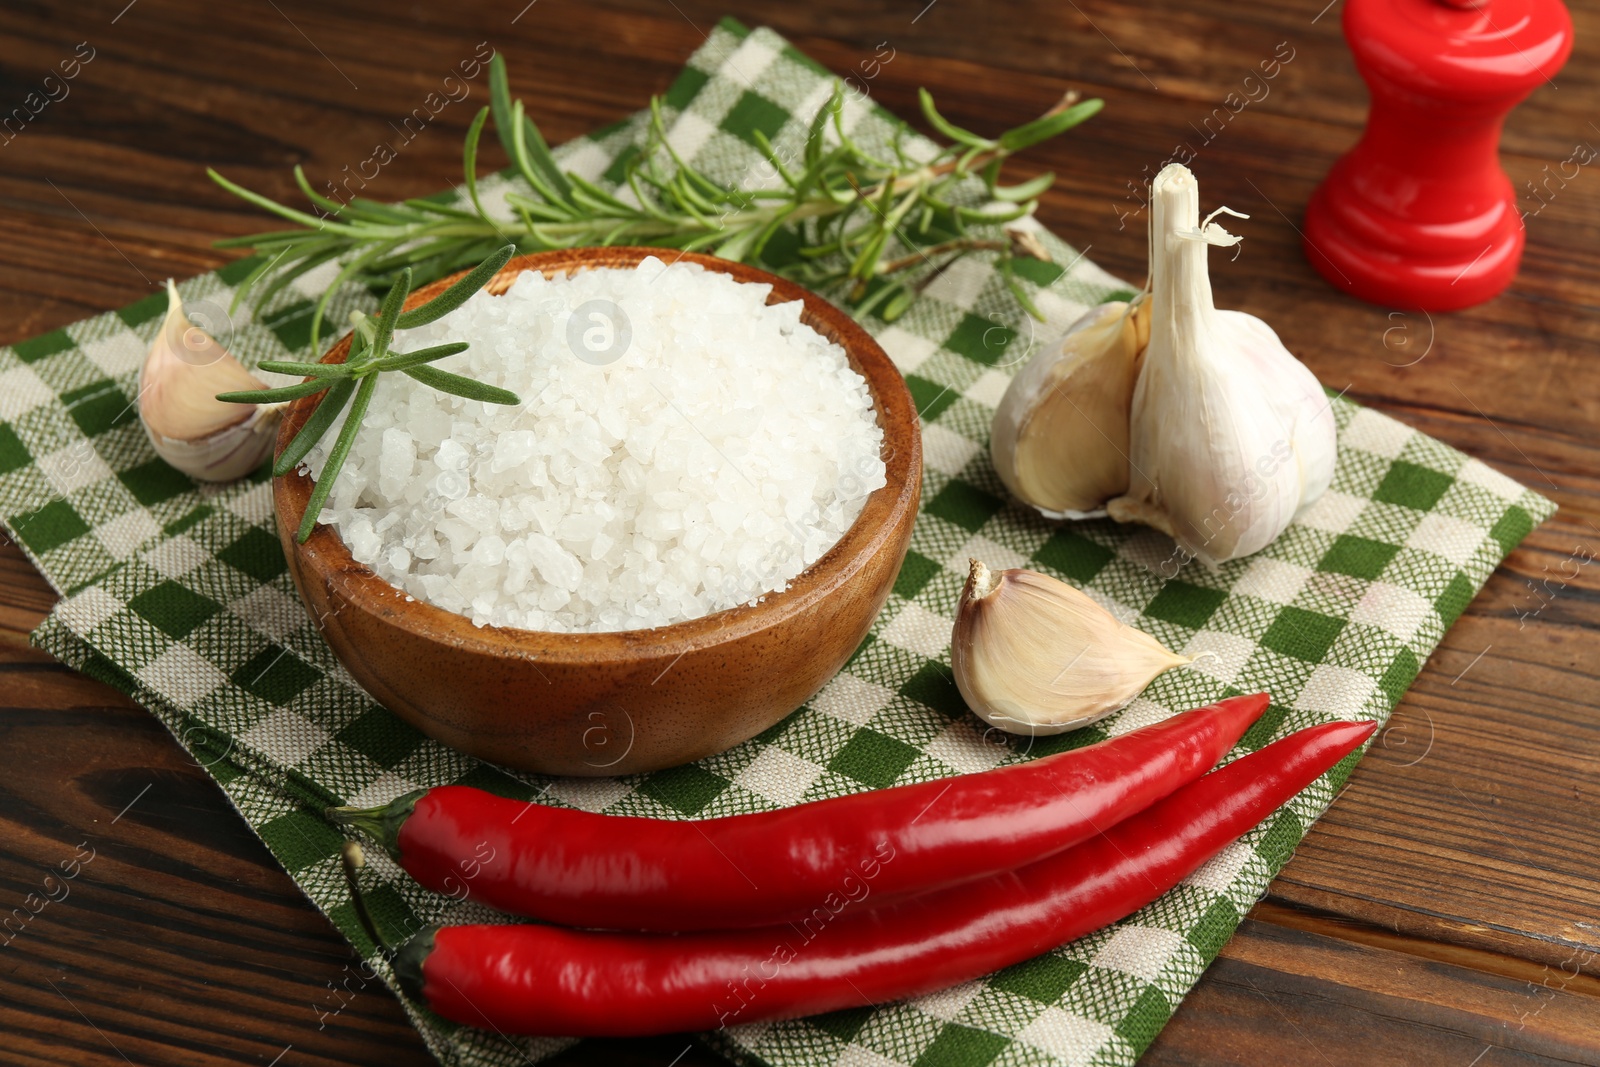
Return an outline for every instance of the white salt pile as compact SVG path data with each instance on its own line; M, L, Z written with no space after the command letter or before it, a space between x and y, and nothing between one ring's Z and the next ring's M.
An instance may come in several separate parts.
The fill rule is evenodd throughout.
M396 372L382 375L360 433L319 521L335 525L354 557L417 599L469 616L475 623L550 631L605 631L663 626L748 602L778 591L838 541L885 478L881 441L865 380L849 366L843 350L799 321L801 303L765 305L771 287L652 257L635 269L596 269L553 280L525 271L502 297L481 292L438 323L396 334L395 351L411 351L453 340L470 342L470 350L433 364L518 393L522 406L493 405L445 395ZM306 462L315 477L336 435L328 433Z

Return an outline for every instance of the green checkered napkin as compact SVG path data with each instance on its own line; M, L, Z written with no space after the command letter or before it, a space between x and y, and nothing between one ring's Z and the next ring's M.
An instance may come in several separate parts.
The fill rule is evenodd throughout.
M853 660L809 705L746 744L693 765L626 779L550 779L506 772L430 741L370 700L335 661L296 597L274 531L268 483L198 486L153 456L133 409L137 369L165 308L161 295L0 351L0 517L63 598L34 640L64 661L133 695L207 768L300 886L364 954L373 952L351 910L335 857L341 838L318 814L326 803L378 804L419 786L459 783L588 810L676 818L720 816L983 769L1096 741L1226 695L1268 689L1276 702L1239 745L1244 752L1315 721L1387 716L1443 635L1501 560L1554 506L1503 475L1381 414L1335 398L1340 460L1332 489L1268 550L1210 573L1195 565L1168 582L1153 570L1171 551L1162 535L1103 522L1056 525L1007 500L983 447L993 409L1036 336L985 262L966 260L944 273L896 325L869 324L905 374L924 417L925 502L892 596ZM773 1065L1131 1064L1150 1042L1349 773L1350 760L1164 897L1127 920L1024 964L916 1001L784 1023L739 1026L706 1039L739 1061ZM1163 676L1121 714L1074 734L1006 747L983 739L948 670L951 615L970 555L996 566L1029 566L1069 580L1170 647L1209 656ZM771 32L724 22L693 57L666 97L674 146L719 181L752 181L764 174L753 133L793 146L830 90L826 72ZM248 260L182 284L183 298L245 362L307 356L309 299L328 278L310 278L257 320L223 313ZM1056 263L1019 263L1055 330L1123 286L1046 233ZM424 1039L443 1062L475 1066L521 1063L566 1045L561 1039L519 1041L447 1024L407 1004ZM371 853L374 908L393 930L421 922L492 920L492 913L420 890L382 855ZM566 168L613 182L643 131L638 116L557 151ZM867 102L852 101L846 115L858 140L882 143L892 120Z

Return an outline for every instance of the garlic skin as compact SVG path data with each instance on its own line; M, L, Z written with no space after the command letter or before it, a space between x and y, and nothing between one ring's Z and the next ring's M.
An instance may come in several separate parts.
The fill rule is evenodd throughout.
M1108 503L1109 516L1120 522L1142 522L1168 533L1184 550L1209 565L1253 554L1270 544L1331 483L1336 455L1336 430L1330 404L1316 378L1283 345L1271 328L1253 315L1215 309L1206 264L1210 244L1229 246L1240 240L1212 222L1199 220L1198 184L1187 167L1171 163L1156 176L1151 187L1151 333L1133 396L1130 424L1130 476L1127 494Z
M1129 410L1143 350L1149 334L1149 301L1136 299L1134 304L1115 301L1096 306L1074 323L1060 339L1037 353L1011 381L991 424L990 450L995 469L1009 491L1050 519L1104 516L1106 501L1128 491Z
M282 405L247 405L216 401L216 394L229 391L267 389L266 385L244 368L221 344L190 322L174 285L169 279L167 316L151 345L138 380L138 405L141 421L153 448L167 463L196 479L216 482L233 480L253 472L273 451Z
M1049 576L1020 568L994 572L974 558L960 598L952 639L952 667L957 686L970 708L985 721L1008 732L1032 736L1061 733L1102 719L1129 703L1160 673L1193 660L1169 651L1150 635L1120 622L1086 594Z

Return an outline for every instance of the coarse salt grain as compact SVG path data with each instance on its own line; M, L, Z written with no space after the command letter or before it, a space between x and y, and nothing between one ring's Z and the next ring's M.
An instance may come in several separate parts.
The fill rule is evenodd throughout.
M433 365L518 393L521 406L493 405L442 394L398 373L381 375L365 421L319 520L335 526L355 558L413 597L491 625L550 631L610 631L667 625L758 600L786 585L836 543L858 516L868 495L885 484L882 441L865 381L849 365L843 350L800 322L800 302L767 305L770 285L741 282L691 263L666 264L651 256L634 269L595 269L553 279L524 271L501 297L482 292L436 323L396 334L393 349L402 353L458 339L472 346ZM330 432L306 459L313 476L320 474L335 435Z

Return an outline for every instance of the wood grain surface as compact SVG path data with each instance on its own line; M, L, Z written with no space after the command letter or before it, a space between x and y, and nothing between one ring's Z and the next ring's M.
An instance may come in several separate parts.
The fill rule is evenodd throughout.
M858 74L886 41L895 53L866 84L878 101L908 117L924 84L956 123L1000 130L1040 111L1070 85L1107 99L1106 112L1060 141L1032 150L1018 171L1055 170L1040 218L1114 273L1142 275L1145 225L1130 187L1187 142L1209 199L1251 214L1244 254L1214 278L1219 304L1261 314L1326 383L1477 456L1555 499L1562 509L1514 553L1447 636L1346 790L1145 1056L1145 1064L1429 1065L1600 1064L1600 651L1600 575L1572 561L1600 555L1600 375L1600 174L1547 181L1576 146L1600 143L1600 3L1575 4L1578 47L1564 72L1511 116L1503 160L1529 211L1527 256L1513 289L1485 307L1432 318L1357 304L1324 286L1301 255L1295 225L1315 182L1358 135L1366 100L1327 0L1139 0L747 3L734 0L510 0L506 3L102 0L76 5L13 0L0 9L0 112L15 105L84 40L96 53L60 99L0 150L0 342L16 341L147 295L161 282L219 266L212 239L263 229L265 220L203 179L207 164L274 197L292 197L291 165L327 178L354 164L483 40L507 54L513 84L553 142L618 119L661 91L721 14L772 26L835 71ZM207 777L142 709L27 648L26 636L55 598L12 545L0 559L0 897L17 906L62 861L94 851L64 899L48 904L0 954L0 1064L426 1064L430 1059L388 992L355 976L355 956L281 871ZM437 116L365 192L383 199L430 193L458 177L461 137L487 86ZM682 1038L580 1045L561 1064L720 1064ZM1206 141L1203 121L1264 60L1289 54L1268 92Z

